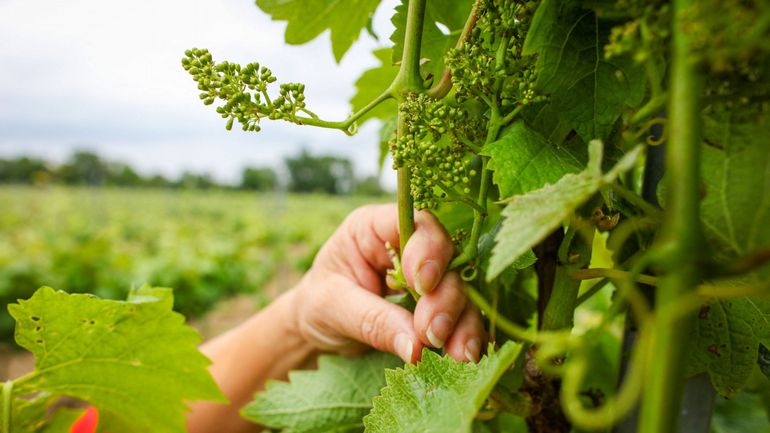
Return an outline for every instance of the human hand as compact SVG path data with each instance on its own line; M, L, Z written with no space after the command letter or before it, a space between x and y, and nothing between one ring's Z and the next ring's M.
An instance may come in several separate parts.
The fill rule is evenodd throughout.
M384 244L399 245L397 207L393 205L373 205L356 209L342 224L320 250L311 268L294 290L296 328L306 341L319 349L347 353L359 352L368 346L398 355L407 362L413 362L421 356L423 346L442 348L456 360L478 361L484 339L484 331L478 310L467 299L463 291L463 283L456 271L445 272L453 255L453 244L438 220L426 210L415 214L415 231L401 254L403 272L407 283L422 295L413 314L401 307L386 301L382 296L389 293L383 276L392 265Z

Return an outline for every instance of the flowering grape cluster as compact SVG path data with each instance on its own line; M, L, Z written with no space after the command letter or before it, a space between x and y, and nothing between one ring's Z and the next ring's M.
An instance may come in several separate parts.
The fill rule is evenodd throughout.
M400 105L399 109L404 115L404 130L399 139L393 138L389 143L393 158L395 169L408 165L417 168L411 171L411 191L416 209L435 208L442 201L458 199L457 197L470 194L470 181L477 173L469 168L471 155L463 141L473 140L473 121L467 111L421 94L410 94Z
M278 80L268 68L253 62L244 66L228 62L215 63L208 50L195 48L186 51L182 62L183 68L191 74L201 92L199 96L205 105L212 105L217 98L225 102L215 110L224 118L228 119L226 127L229 131L236 120L241 124L244 131L260 131L259 121L265 117L274 120L283 120L302 125L302 120L297 116L300 111L315 116L305 108L304 84L286 83L279 85L279 96L271 100L267 87Z
M522 56L522 48L535 6L534 2L521 3L503 0L483 0L478 3L478 22L465 44L449 51L446 62L452 73L452 79L459 100L470 99L484 100L489 106L493 104L504 113L518 106L542 101L545 97L537 93L535 89L536 75L534 71L535 58Z

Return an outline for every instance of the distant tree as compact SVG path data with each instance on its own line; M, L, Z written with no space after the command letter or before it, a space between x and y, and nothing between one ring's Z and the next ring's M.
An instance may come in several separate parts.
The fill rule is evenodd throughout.
M353 192L356 194L370 196L380 196L384 194L384 191L381 185L378 177L374 176L369 176L364 178L357 180Z
M78 185L88 185L97 186L104 185L107 180L109 171L107 164L96 154L88 151L78 151L72 155L68 162L61 166L58 171L57 176L59 180L67 184Z
M141 176L131 167L129 165L121 163L109 163L107 166L107 179L106 184L114 186L136 187L141 186L145 183Z
M218 186L216 182L207 174L198 174L190 172L184 172L177 184L180 187L184 189L209 189Z
M156 188L167 188L173 186L173 182L160 175L157 174L143 180L143 184L146 186Z
M295 192L317 192L331 194L343 194L351 192L354 182L352 163L347 159L331 156L314 156L303 150L298 156L286 158L285 162L290 174L290 181L289 190Z
M33 184L39 183L41 179L46 179L50 178L51 172L46 163L41 160L27 157L21 157L16 159L0 160L0 183Z
M267 191L275 189L277 182L277 178L273 169L269 168L261 168L245 167L242 171L240 189L260 191Z

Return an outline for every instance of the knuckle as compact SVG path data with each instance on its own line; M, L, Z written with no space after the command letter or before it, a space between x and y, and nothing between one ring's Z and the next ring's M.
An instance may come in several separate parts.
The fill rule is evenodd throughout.
M385 311L377 309L372 309L365 312L359 325L359 332L362 340L376 348L382 349L385 330L386 319L387 315Z

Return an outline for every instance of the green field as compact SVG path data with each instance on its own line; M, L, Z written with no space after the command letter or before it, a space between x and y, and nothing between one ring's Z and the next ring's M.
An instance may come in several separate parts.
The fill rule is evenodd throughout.
M105 298L123 299L130 287L146 283L175 288L175 309L194 319L209 310L221 299L243 292L259 294L278 272L301 272L309 266L316 250L351 210L372 200L371 198L252 193L229 191L190 191L133 189L1 187L0 193L0 297L5 304L30 296L34 290L43 285L72 292L89 292ZM7 340L12 334L14 324L4 308L0 320L0 338Z

